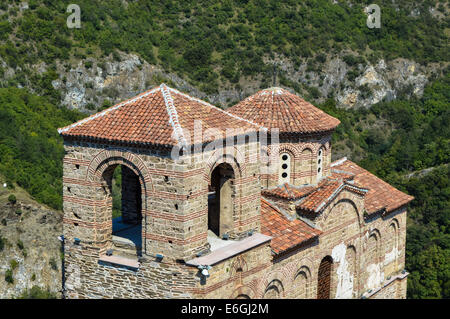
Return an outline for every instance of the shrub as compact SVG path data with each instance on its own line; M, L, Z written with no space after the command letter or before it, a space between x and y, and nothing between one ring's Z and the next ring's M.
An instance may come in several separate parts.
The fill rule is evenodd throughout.
M38 286L33 286L29 291L28 289L21 294L18 298L21 299L56 299L57 297L56 295L47 289L45 290L42 288Z
M7 269L9 270L6 270L5 275L5 281L11 284L14 282L13 275L13 273L11 269Z
M54 257L51 257L49 261L49 263L52 269L56 271L57 269L58 271L58 267L56 261Z
M19 249L23 250L24 248L24 244L23 243L20 239L17 241L17 245Z
M17 200L15 195L13 194L12 194L8 197L8 201L12 204L16 204Z
M6 239L4 239L4 238L0 236L0 252L3 251L4 247L6 243Z
M13 271L14 270L18 267L19 263L14 259L11 259L10 262L10 267Z

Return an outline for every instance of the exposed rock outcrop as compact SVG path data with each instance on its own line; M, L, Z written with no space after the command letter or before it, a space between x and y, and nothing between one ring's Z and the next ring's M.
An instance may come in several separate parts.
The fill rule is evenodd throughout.
M0 234L3 244L3 248L0 252L0 299L18 297L26 290L36 286L60 296L61 286L61 256L60 252L61 244L57 237L62 233L62 213L47 208L38 204L32 204L17 202L16 204L6 203L0 205ZM9 270L11 276L7 279Z

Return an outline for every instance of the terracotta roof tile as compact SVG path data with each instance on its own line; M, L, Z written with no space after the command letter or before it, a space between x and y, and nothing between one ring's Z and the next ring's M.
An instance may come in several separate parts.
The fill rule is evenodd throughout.
M304 222L298 219L293 220L289 220L274 206L264 199L261 199L261 233L272 237L271 246L272 250L277 254L294 247L314 237L318 236L323 232L310 226Z
M344 185L342 180L334 181L328 181L328 180L320 184L319 185L314 192L311 193L302 201L297 206L298 209L317 212L316 211L331 201L333 195Z
M226 111L259 124L269 129L275 128L279 128L280 132L311 133L333 130L341 121L329 115L298 96L287 91L281 88L270 88L258 92L235 105Z
M282 185L272 189L262 190L262 194L267 197L274 197L291 200L295 200L300 198L306 195L314 190L316 188L313 186L296 187L286 183Z
M397 189L351 161L345 158L332 163L332 170L346 171L355 174L353 179L354 183L360 185L369 190L365 197L365 208L368 214L372 214L385 208L388 213L406 204L415 198L402 192Z
M184 129L188 129L193 138L194 121L201 123L203 132L210 128L217 128L225 138L226 129L240 129L244 132L257 130L261 127L249 121L228 113L208 103L187 95L163 84L158 87L109 108L73 124L58 130L61 135L67 137L75 137L96 140L166 145L172 146L177 145L188 145L193 143L190 136L185 136ZM207 138L203 135L203 143L214 139L214 137Z

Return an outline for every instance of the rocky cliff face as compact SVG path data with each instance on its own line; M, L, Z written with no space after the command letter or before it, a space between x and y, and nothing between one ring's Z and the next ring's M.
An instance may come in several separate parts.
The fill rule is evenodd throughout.
M383 100L391 101L402 94L408 97L416 96L421 97L425 86L428 82L430 77L440 73L443 67L438 64L431 64L424 66L412 61L404 59L398 59L386 62L382 59L373 64L367 61L350 63L345 61L345 55L336 57L329 57L323 62L312 68L306 62L295 68L291 63L281 63L281 68L286 77L290 80L305 85L303 86L316 88L319 92L317 100L321 101L328 97L334 97L340 107L349 108L368 107Z
M349 108L368 107L385 99L389 101L401 95L420 97L430 78L440 74L447 63L422 65L406 59L398 59L387 62L381 59L373 63L366 61L358 63L349 63L343 56L326 57L324 61L318 62L314 59L296 66L287 60L280 59L277 63L278 73L304 90L298 94L306 96L312 87L317 93L312 96L318 103L329 97L334 97L340 107ZM79 61L72 65L56 63L58 78L52 82L53 87L61 92L63 105L92 113L107 100L107 104L113 104L134 96L163 82L199 98L207 100L218 106L224 107L239 101L265 86L262 79L241 79L240 89L225 86L220 88L218 93L208 95L200 91L187 81L179 76L165 71L159 66L151 65L134 54L120 53L117 58L109 57L100 61L93 58ZM16 71L8 66L1 60L5 78L12 77ZM35 72L41 74L47 71L47 65L41 63L32 67ZM310 67L313 60L314 67Z
M62 234L62 213L51 210L34 202L24 202L18 201L14 204L3 202L0 206L0 239L3 243L0 247L0 299L18 297L26 290L36 286L60 296L61 286L61 256L60 252L61 244L57 237Z

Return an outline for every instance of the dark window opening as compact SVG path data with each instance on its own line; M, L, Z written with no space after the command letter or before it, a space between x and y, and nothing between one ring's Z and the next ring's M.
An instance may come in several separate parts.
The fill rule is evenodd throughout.
M213 170L208 191L208 228L212 233L220 238L224 234L231 229L233 221L232 219L233 213L233 185L234 173L232 167L228 164L222 163Z
M111 176L110 188L112 199L112 236L114 246L119 253L117 254L126 254L126 252L134 252L139 256L141 255L142 245L142 197L141 186L139 178L132 170L127 167L122 165L118 165L110 172Z
M325 256L327 257L323 258L320 264L318 274L318 282L317 295L317 299L330 299L331 285L331 279L332 265L333 261L331 256Z

